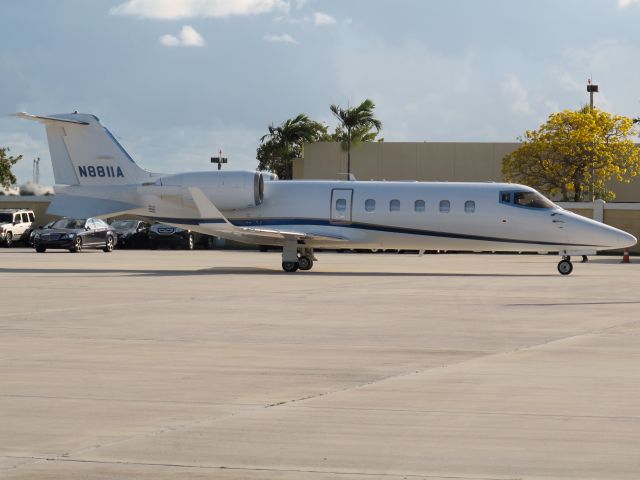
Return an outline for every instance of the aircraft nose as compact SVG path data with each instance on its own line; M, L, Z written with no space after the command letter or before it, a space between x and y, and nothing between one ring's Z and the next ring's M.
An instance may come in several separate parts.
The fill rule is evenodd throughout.
M637 242L636 237L628 233L620 230L617 234L617 246L620 248L628 248L634 246Z

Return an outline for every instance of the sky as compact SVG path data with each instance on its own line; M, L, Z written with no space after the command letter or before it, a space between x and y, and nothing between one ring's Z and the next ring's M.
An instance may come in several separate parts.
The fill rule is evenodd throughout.
M12 112L51 114L77 111L96 114L140 165L150 170L169 173L213 169L208 159L222 149L232 169L256 169L256 146L269 127L303 112L335 129L329 105L354 106L369 97L375 102L385 141L514 141L528 129L536 129L554 111L579 108L588 102L587 78L599 85L595 106L616 114L640 117L640 44L637 33L640 22L640 0L109 0L9 0L0 2L0 145L25 158L14 167L19 184L31 180L33 158L41 157L41 183L54 183L44 127L8 116Z

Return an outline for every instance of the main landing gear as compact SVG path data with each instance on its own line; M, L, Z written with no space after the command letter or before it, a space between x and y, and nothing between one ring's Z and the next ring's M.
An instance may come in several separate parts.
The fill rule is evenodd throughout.
M293 273L299 270L304 271L311 270L316 259L312 248L308 248L294 244L287 244L283 247L282 262L282 267L285 272Z
M560 274L564 275L568 275L572 272L573 268L573 266L571 262L571 257L569 256L563 256L561 261L559 262L557 267Z

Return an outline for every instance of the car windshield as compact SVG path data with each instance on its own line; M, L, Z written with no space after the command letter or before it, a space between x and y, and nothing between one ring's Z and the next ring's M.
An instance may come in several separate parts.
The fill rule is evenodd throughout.
M513 198L513 203L524 207L533 208L553 208L555 204L540 194L536 192L528 192L515 192Z
M85 223L87 219L61 219L53 224L53 228L71 229L84 228Z
M135 228L137 222L134 220L116 220L110 225L115 229L128 229Z
M12 223L13 221L13 215L10 213L0 213L0 223Z

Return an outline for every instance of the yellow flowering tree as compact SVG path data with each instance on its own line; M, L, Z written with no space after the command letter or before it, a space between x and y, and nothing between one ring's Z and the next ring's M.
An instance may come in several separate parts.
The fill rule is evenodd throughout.
M503 159L502 172L506 181L526 184L552 197L560 197L565 201L583 201L590 198L591 191L597 199L611 200L615 199L615 193L606 187L606 182L612 179L627 183L640 173L640 149L636 147L633 137L639 134L633 119L586 107L578 111L566 110L550 115L547 121L536 130L525 132L524 137L518 137L521 146Z

